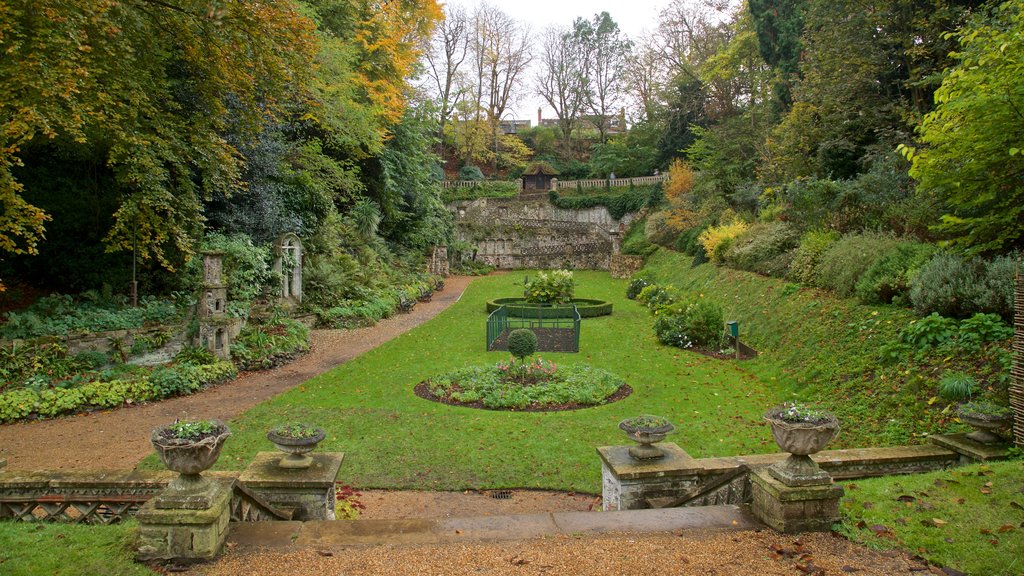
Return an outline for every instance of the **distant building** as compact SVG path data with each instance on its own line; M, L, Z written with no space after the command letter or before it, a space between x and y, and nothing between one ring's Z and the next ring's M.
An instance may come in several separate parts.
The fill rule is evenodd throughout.
M527 167L522 174L522 185L523 190L548 190L551 186L551 180L560 173L546 162L535 162Z
M610 115L606 116L605 131L607 135L623 134L629 131L625 118L625 110L623 107L617 115ZM599 116L593 115L583 115L577 121L577 129L588 131L597 131L600 123L598 122ZM555 128L559 127L559 120L556 118L543 118L542 113L542 109L538 107L538 126L550 127Z
M507 120L501 120L500 124L500 128L503 134L508 135L513 134L517 134L519 131L531 128L531 120L510 119L512 120L505 119Z

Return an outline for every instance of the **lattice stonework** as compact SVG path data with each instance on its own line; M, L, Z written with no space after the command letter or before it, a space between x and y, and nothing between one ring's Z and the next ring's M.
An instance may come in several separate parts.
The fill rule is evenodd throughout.
M1014 412L1014 435L1015 443L1019 446L1024 446L1024 272L1020 260L1018 260L1016 275L1015 306L1015 318L1014 322L1015 332L1013 346L1013 360L1011 376L1010 402Z

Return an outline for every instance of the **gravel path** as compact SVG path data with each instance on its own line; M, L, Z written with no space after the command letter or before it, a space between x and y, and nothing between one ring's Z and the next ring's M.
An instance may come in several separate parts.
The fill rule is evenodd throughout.
M378 346L432 318L459 299L472 278L454 276L447 279L445 289L435 294L430 302L420 303L408 314L400 314L384 320L371 327L353 330L313 330L311 352L289 364L268 371L243 373L235 380L195 394L142 405L55 419L0 426L0 458L6 458L10 470L93 470L107 468L132 468L152 451L149 440L151 430L178 417L233 419L248 409L321 373Z
M779 576L852 574L876 576L942 573L930 571L929 567L901 553L872 551L828 533L787 536L768 530L756 532L712 532L689 530L685 532L638 536L634 535L566 536L511 542L467 544L357 547L334 550L305 550L290 552L227 553L214 564L193 568L192 573L208 576L231 576L366 575L557 575L663 575Z

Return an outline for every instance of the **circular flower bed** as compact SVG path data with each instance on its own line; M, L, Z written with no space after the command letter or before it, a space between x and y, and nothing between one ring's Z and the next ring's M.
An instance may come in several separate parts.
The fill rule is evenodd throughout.
M449 404L496 410L551 411L584 408L613 402L628 396L632 390L621 378L609 372L583 364L561 366L538 358L531 362L503 361L491 366L476 366L459 369L431 378L417 385L414 392L422 398Z
M515 317L567 318L571 316L571 307L564 303L556 307L544 306L527 302L525 298L500 298L488 301L486 305L487 314L491 313L500 307L505 306L510 316ZM576 306L581 318L599 317L612 314L612 302L595 299L575 298L570 302Z

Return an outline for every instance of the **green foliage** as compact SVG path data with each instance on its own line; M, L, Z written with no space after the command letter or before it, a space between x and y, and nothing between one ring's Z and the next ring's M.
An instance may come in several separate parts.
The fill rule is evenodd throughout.
M600 192L575 195L569 195L553 191L549 193L552 204L562 209L581 210L597 206L605 206L613 218L620 219L630 213L637 212L646 206L657 205L663 198L660 185L654 186L639 186L631 188L614 188L604 192Z
M284 438L300 439L313 438L319 435L323 430L315 425L300 423L287 423L275 427L271 429L271 433Z
M289 358L309 349L309 328L302 323L288 318L278 318L263 324L253 322L247 323L237 338L232 343L231 351L233 358L237 360L241 369L264 369L272 367L285 358Z
M897 241L891 237L875 234L859 234L844 236L822 254L816 272L815 285L833 290L842 297L853 296L856 285L860 278L874 263L882 255L896 245Z
M641 289L635 300L647 307L650 311L655 312L665 308L675 303L680 297L679 291L672 286L664 286L653 283Z
M190 346L185 346L175 355L174 360L179 363L186 363L198 366L214 364L218 360L210 351L205 348Z
M566 270L553 270L539 273L524 285L524 295L527 302L548 304L567 303L571 302L575 289L575 282L572 271Z
M511 355L521 361L536 352L538 342L536 334L532 330L526 329L515 329L510 332L508 336L508 349Z
M625 419L620 422L620 428L639 430L653 430L663 428L671 425L670 421L665 417L653 415L641 415Z
M428 384L431 393L440 398L469 403L480 402L484 407L494 409L521 409L529 407L558 406L572 403L583 405L597 405L616 392L625 382L619 377L609 372L583 364L561 366L540 359L530 364L512 364L500 362L493 366L476 366L452 371L429 379ZM522 385L523 379L529 380L529 385Z
M1013 317L1013 274L1014 259L1010 257L1001 257L989 262L977 257L965 258L949 252L937 252L933 258L923 265L910 282L910 299L916 311L922 315L934 312L944 316L965 317L976 312L985 312L998 314L1007 320Z
M218 233L211 233L206 237L201 246L202 250L224 252L222 280L228 287L228 302L235 302L247 309L249 303L276 287L279 277L271 271L272 255L270 245L256 245L246 234L238 233L229 236ZM197 257L189 262L188 271L196 287L202 284L202 258Z
M704 298L692 299L677 302L659 312L654 325L655 334L662 343L681 348L697 347L716 350L723 340L724 315L720 305Z
M626 297L631 300L637 299L637 298L642 290L651 284L647 279L641 276L632 278L627 286Z
M956 336L957 324L956 320L941 316L937 313L933 313L925 317L912 322L901 331L900 337L902 341L918 349L922 349L941 346L949 342Z
M945 70L941 87L935 93L936 108L925 116L918 130L923 147L903 147L903 153L914 163L910 173L918 182L922 195L939 198L947 211L935 227L958 244L976 251L1001 251L1024 246L1024 189L1019 184L1019 175L1024 169L1024 143L1019 130L1021 105L1024 101L1024 59L1019 58L1024 48L1024 11L1019 2L1009 1L987 10L979 11L959 35L960 49L953 54L957 64Z
M830 230L825 231L808 231L801 238L790 265L789 274L790 278L804 284L809 285L815 284L817 277L817 268L823 255L833 244L839 240L839 234Z
M801 402L788 402L767 411L766 417L773 419L777 419L787 423L822 424L835 420L835 416L828 412L819 408L811 406Z
M203 437L212 435L221 429L223 426L213 421L206 420L194 421L184 421L176 420L175 422L165 427L166 432L173 438L184 440L197 440Z
M455 201L468 200L473 200L481 198L515 198L518 194L519 190L516 182L498 181L479 181L468 187L446 188L442 190L441 198L443 202L447 203Z
M772 223L758 223L751 226L730 242L723 255L724 263L732 267L772 276L783 276L790 266L793 256L793 250L799 246L800 234L792 225L780 222Z
M467 181L481 181L485 179L485 176L479 167L472 165L466 165L460 168L458 175L460 180Z
M658 247L647 240L645 233L646 219L636 219L631 223L623 240L621 250L622 254L642 256L646 257L656 251Z
M968 374L956 371L948 371L944 373L939 381L938 387L939 395L944 399L955 402L959 402L968 400L980 389L977 380Z
M0 337L11 339L23 339L49 335L64 335L75 332L92 332L138 328L148 324L161 324L177 320L183 311L172 301L149 298L141 298L139 307L129 307L126 302L99 301L76 301L69 295L54 295L38 299L26 310L7 312L7 320L0 328Z
M911 281L921 267L933 256L937 249L934 245L910 242L902 242L891 249L876 260L865 272L856 284L855 293L865 303L888 303L907 304Z
M935 347L948 352L960 353L969 352L977 353L987 343L1007 340L1013 337L1013 328L1005 324L998 315L979 313L961 321L941 316L934 312L928 316L913 321L900 330L900 340L921 352Z

